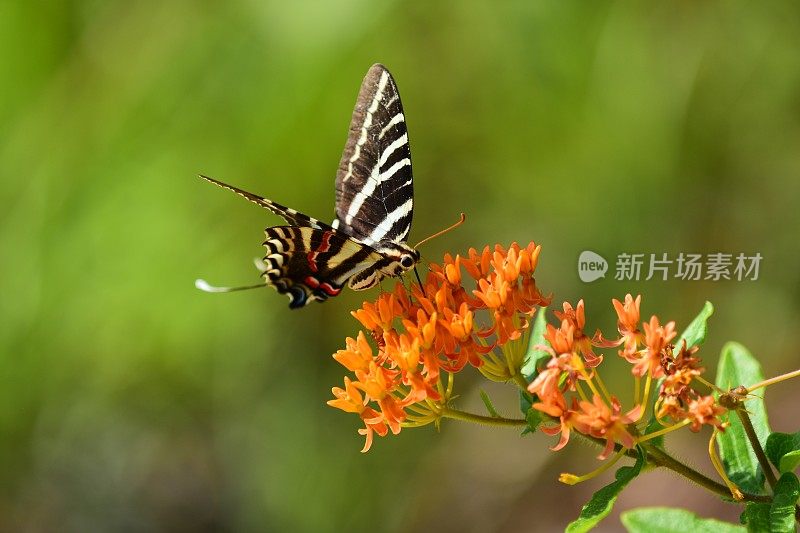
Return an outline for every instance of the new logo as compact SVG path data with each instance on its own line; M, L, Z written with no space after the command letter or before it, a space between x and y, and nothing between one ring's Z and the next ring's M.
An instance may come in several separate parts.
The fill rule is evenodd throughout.
M600 278L605 277L605 274L608 270L608 262L600 255L592 251L587 250L580 253L578 260L578 274L581 281L588 283L592 282Z

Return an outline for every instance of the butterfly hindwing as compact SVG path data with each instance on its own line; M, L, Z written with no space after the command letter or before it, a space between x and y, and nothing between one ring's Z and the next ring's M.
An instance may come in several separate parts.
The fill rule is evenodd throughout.
M282 294L287 294L290 299L290 308L299 308L314 300L323 301L330 297L336 296L351 277L371 271L383 258L380 253L369 246L355 240L337 230L295 226L278 226L265 229L266 238L264 242L266 253L262 263L266 283L273 286Z
M366 243L385 241L404 242L410 230L413 207L413 183L410 150L404 112L397 87L389 71L383 65L377 64L371 67L363 81L351 120L348 138L337 173L336 184L336 219L332 225Z

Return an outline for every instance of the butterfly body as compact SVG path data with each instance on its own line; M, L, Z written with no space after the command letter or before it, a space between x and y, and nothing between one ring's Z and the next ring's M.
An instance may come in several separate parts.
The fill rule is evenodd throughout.
M354 290L363 290L374 286L383 278L401 275L415 266L419 259L419 253L405 242L409 232L413 211L413 181L409 146L404 114L396 86L389 72L381 64L371 66L362 84L351 121L348 138L336 177L336 219L329 224L254 194L205 176L201 177L281 216L288 225L266 228L264 245L267 253L259 265L266 282L290 298L290 308L300 308L312 301L324 301L339 294L345 285Z

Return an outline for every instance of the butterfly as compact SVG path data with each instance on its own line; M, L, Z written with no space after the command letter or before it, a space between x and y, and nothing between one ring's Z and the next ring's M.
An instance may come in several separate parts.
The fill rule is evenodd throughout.
M234 192L282 217L288 224L266 228L265 255L257 264L267 285L288 296L290 309L300 308L313 301L323 301L340 293L345 284L355 291L374 287L382 278L399 276L413 268L421 258L419 252L406 243L413 215L413 181L409 141L404 112L396 84L388 70L382 64L375 64L368 71L361 85L349 128L349 133L336 176L335 220L328 224L262 197L206 176L199 176L216 185ZM199 279L195 284L204 291L219 292L240 289L216 288Z

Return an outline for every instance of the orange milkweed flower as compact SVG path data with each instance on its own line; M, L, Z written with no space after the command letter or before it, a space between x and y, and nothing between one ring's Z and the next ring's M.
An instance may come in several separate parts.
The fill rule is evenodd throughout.
M337 351L333 356L334 359L352 372L361 371L367 371L369 368L369 364L373 359L373 352L362 331L360 331L356 340L349 337L346 340L346 349Z
M457 311L449 309L445 309L440 323L445 326L454 339L458 342L465 342L469 340L474 331L474 314L465 301L460 306Z
M371 441L373 434L386 435L383 424L394 433L398 433L408 417L406 409L415 404L417 411L435 410L441 402L447 402L441 381L441 372L454 374L468 365L482 367L491 355L493 361L505 357L500 347L513 340L521 339L536 308L550 302L540 293L533 276L541 249L534 242L523 248L513 242L507 249L499 245L484 248L481 254L471 248L466 256L446 254L442 265L431 264L429 273L421 287L414 286L409 293L399 281L392 292L382 294L373 302L366 302L352 314L369 332L378 345L373 349L363 331L355 339L347 338L345 349L336 352L333 357L356 376L356 381L349 382L351 390L363 392L363 405L376 405L367 417L367 429L362 432ZM328 403L351 413L356 396L347 394L347 388L334 391L336 399ZM436 416L426 416L423 423L435 422ZM507 366L522 366L521 358ZM411 421L419 425L420 417L412 417ZM511 377L520 368L509 368Z
M667 347L669 343L677 334L675 330L675 321L668 322L665 326L661 326L657 317L654 314L651 318L649 323L643 323L645 334L645 343L649 352L653 354L661 354L663 350Z
M395 367L399 372L401 381L411 389L400 403L404 406L420 402L428 398L435 400L441 399L434 386L438 379L438 367L434 376L429 372L423 374L425 366L420 364L424 351L420 346L420 339L408 333L399 334L386 332L385 336L386 344L385 350L390 359L395 363Z
M333 387L332 392L336 399L327 401L327 405L349 412L358 414L366 426L358 430L359 434L365 436L365 444L361 451L366 452L371 448L374 432L383 437L388 434L388 427L383 421L381 414L370 407L366 406L362 396L358 389L350 379L345 376L344 381L345 388Z
M553 354L545 369L530 383L527 390L538 397L540 402L532 404L534 408L552 416L562 416L553 413L559 412L565 404L564 392L577 390L577 381L582 378L583 362L577 354L571 352L558 355Z
M707 395L691 401L687 409L687 416L691 421L690 429L694 432L698 432L702 425L710 425L724 432L726 425L717 417L727 411L724 407L720 406L712 395Z
M579 401L580 411L575 414L573 420L573 427L582 433L606 440L606 447L597 458L602 460L608 457L614 449L614 444L618 443L629 449L635 445L636 441L628 430L626 426L639 420L644 408L639 404L623 415L621 411L621 405L616 398L612 396L610 408L599 396L594 395L592 402L586 401Z
M388 293L387 297L378 299L375 303L365 302L362 308L350 313L368 329L372 331L379 330L387 330L391 328L392 320L403 312L403 307L400 300L392 293Z
M575 351L581 353L588 367L593 368L599 365L602 361L602 357L594 353L592 349L592 340L584 333L585 323L585 317L584 302L581 298L574 309L569 302L562 302L563 311L554 311L555 316L562 322L562 330L565 323L571 325L573 342L575 347Z
M403 325L408 332L418 340L423 348L428 349L433 347L437 334L438 316L435 311L429 315L422 309L417 309L416 320L414 321L407 319L402 320Z
M638 403L624 414L619 400L607 391L597 371L586 372L590 365L582 356L579 338L584 338L585 319L583 302L579 301L575 307L568 303L563 304L563 312L554 313L561 322L559 327L546 323L543 335L549 345L535 347L550 353L551 357L545 368L539 370L527 389L535 398L531 407L550 417L539 427L548 435L561 434L559 443L551 449L558 450L566 445L573 430L592 437L605 440L605 448L598 458L607 459L617 445L630 449L640 440L646 440L647 434L641 436L635 426L644 416L645 403ZM705 370L695 355L699 347L688 347L685 340L674 357L672 341L677 336L673 320L663 325L656 315L642 325L642 331L638 326L641 296L626 295L625 302L612 301L618 316L619 340L606 340L599 329L590 342L593 347L611 348L626 344L619 354L633 364L632 373L636 376L663 377L654 409L656 419L664 425L664 419L672 419L674 430L687 424L695 432L705 423L721 430L727 426L719 418L727 410L715 402L713 396L701 396L691 385ZM587 387L592 391L591 402L585 399L589 392Z
M617 328L620 335L620 339L613 341L604 339L599 331L595 335L593 339L593 343L596 347L607 348L618 346L624 343L624 348L618 354L628 360L635 358L640 344L644 343L644 336L639 328L641 295L637 295L635 299L629 294L625 294L624 303L612 298L612 304L618 316Z
M576 348L574 340L574 326L566 321L562 321L561 325L558 329L550 324L546 324L546 329L544 333L544 337L550 345L554 353L558 355L565 354L570 354L574 352Z
M622 354L629 362L634 363L632 370L633 375L642 377L648 374L654 378L660 378L665 374L661 363L664 356L671 354L671 347L669 343L677 334L674 321L668 322L665 326L661 326L658 317L653 315L649 322L643 323L646 349L631 353Z
M668 355L662 358L662 366L664 373L664 378L661 384L660 393L664 396L671 396L678 397L684 402L688 402L690 394L698 395L691 387L691 385L695 378L701 375L705 369L700 366L700 359L692 356L700 349L696 346L691 348L687 348L686 341L684 340L678 354L673 358Z
M678 422L687 418L687 413L680 398L676 396L665 395L659 398L657 405L656 418L660 421L666 418L670 418L673 422Z
M541 401L533 404L533 407L552 416L560 416L560 412L565 404L560 380L563 373L558 364L557 358L553 358L548 365L529 385L527 390L532 394L536 395Z
M558 443L550 448L553 451L558 451L567 445L569 441L574 417L577 410L577 402L573 397L572 408L567 409L565 400L562 396L558 402L548 406L547 409L536 407L552 417L559 420L555 425L549 425L545 424L541 426L542 432L549 436L552 436L560 433L561 435Z
M618 331L624 337L630 337L634 338L642 333L638 328L638 324L640 319L640 314L641 294L634 299L630 294L625 294L624 303L612 298L612 303L618 315Z
M448 252L444 257L442 268L442 273L449 284L456 286L461 285L461 256L457 255L454 259Z

